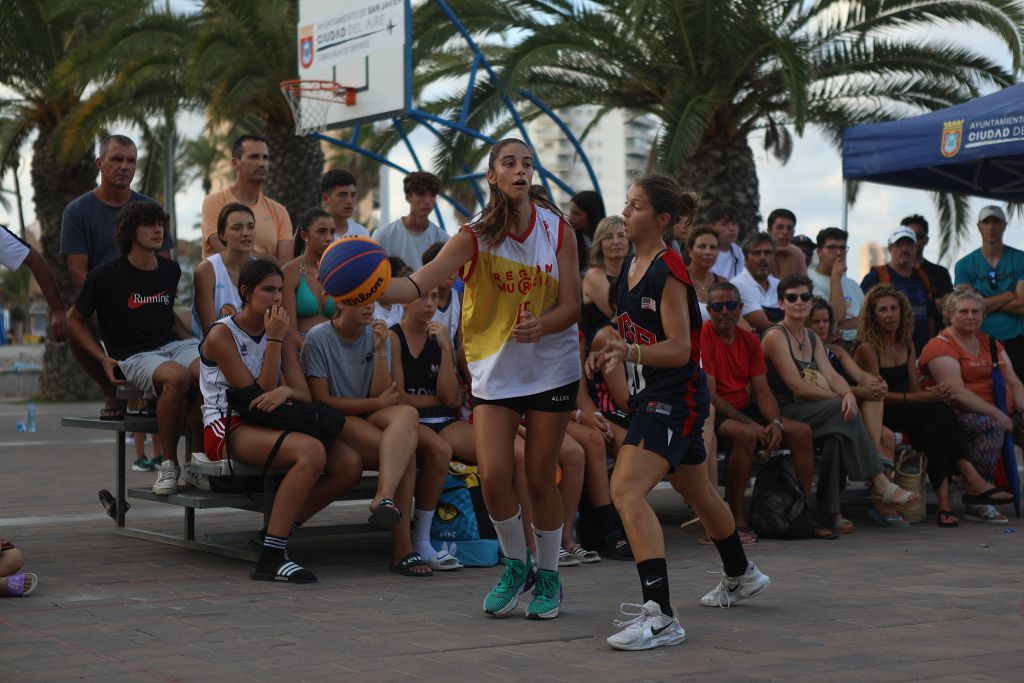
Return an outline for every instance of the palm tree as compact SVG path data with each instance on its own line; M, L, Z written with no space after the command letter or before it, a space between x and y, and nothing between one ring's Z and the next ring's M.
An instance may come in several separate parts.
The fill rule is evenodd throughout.
M0 83L13 97L0 103L0 171L12 167L23 146L31 141L32 156L31 173L37 219L41 225L41 249L66 301L70 299L73 289L59 252L59 235L63 209L71 200L94 187L95 172L93 143L103 121L93 120L96 125L66 128L70 117L79 107L90 81L68 68L74 53L123 22L132 20L146 10L147 0L115 0L99 3L89 0L39 0L35 2L5 2L0 13ZM65 347L48 341L39 391L44 398L84 398L98 395L95 386L88 380Z
M324 164L324 157L319 140L295 136L293 114L278 85L281 81L295 78L297 46L296 38L297 4L288 0L205 0L197 34L189 56L188 82L195 86L207 108L211 125L232 127L240 131L259 133L267 138L272 162L270 178L265 189L267 195L284 204L293 217L308 207L320 205L319 184Z
M969 45L926 37L936 25L956 30L982 27L1018 73L1024 60L1024 4L1019 0L921 2L917 0L600 0L584 3L566 0L448 0L449 4L473 36L484 43L502 81L500 88L479 77L474 90L471 123L480 130L504 131L510 128L501 100L526 88L555 109L584 104L652 113L661 119L655 166L704 194L705 204L727 203L737 207L744 230L758 226L758 184L751 141L756 132L763 135L765 149L784 162L790 155L793 137L810 125L822 127L838 147L843 127L857 123L893 119L966 101L984 89L1011 85L1014 75ZM465 74L471 61L435 2L420 5L413 18L417 60L423 85ZM966 230L965 202L943 195L939 200L943 245ZM465 136L449 135L437 154L448 169L455 172L461 159L474 158L474 143ZM464 92L426 102L425 108L450 115L459 110ZM512 46L499 41L498 35L523 36Z

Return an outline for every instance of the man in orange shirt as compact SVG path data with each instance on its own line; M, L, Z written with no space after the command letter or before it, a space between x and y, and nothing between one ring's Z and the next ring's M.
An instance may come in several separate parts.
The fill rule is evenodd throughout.
M204 200L202 210L203 258L221 251L225 246L217 237L216 223L220 210L229 203L241 203L251 207L254 213L256 228L255 252L273 257L279 265L293 258L293 235L291 221L286 209L281 205L263 194L262 189L269 176L269 151L266 139L252 135L242 135L232 143L232 166L236 173L236 182L223 191L208 195Z

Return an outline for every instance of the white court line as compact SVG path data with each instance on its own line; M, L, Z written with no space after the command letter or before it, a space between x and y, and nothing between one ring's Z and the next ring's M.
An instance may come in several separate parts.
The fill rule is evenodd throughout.
M72 439L60 441L44 440L38 441L34 440L30 441L4 441L0 440L0 447L8 446L13 447L40 446L68 445L83 444L108 444L117 440L114 436L105 438L79 439Z

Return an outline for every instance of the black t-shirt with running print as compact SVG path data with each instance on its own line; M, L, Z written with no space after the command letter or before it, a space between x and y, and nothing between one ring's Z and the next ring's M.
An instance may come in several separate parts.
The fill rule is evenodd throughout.
M688 363L678 367L654 367L627 362L626 373L630 391L629 405L634 412L646 414L684 435L689 435L693 427L700 428L708 412L703 375L697 361L700 357L700 333L702 322L697 302L686 266L677 252L666 249L659 253L634 287L629 288L629 270L632 259L627 259L618 280L616 295L618 333L626 342L646 346L667 340L661 317L662 295L667 279L673 277L686 285L691 351Z
M390 329L397 334L401 348L401 358L405 389L406 393L423 396L436 396L438 377L440 372L442 349L435 338L429 336L418 357L413 357L406 338L400 324L395 324ZM426 422L440 422L455 416L454 410L443 406L433 406L419 409L420 420Z
M157 256L157 269L143 270L134 267L125 256L120 256L90 271L74 306L85 317L97 314L100 330L108 355L117 360L123 360L135 354L156 349L178 338L174 330L175 316L173 308L181 270L176 262Z

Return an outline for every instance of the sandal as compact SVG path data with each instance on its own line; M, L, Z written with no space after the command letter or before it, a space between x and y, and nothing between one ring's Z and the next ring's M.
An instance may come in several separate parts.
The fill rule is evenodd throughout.
M574 555L571 551L563 547L559 548L558 563L558 567L569 567L578 566L581 564L581 560Z
M979 494L973 494L965 493L962 498L963 506L1004 505L1013 504L1013 497L1009 492L1000 487L993 487ZM993 497L999 494L1006 494L1009 498L999 498Z
M736 530L740 538L742 545L752 545L757 543L759 539L756 533L752 528L744 526L745 527L736 527Z
M821 540L834 540L839 538L839 534L832 530L831 528L815 523L813 530L813 538Z
M123 407L119 404L112 406L104 406L100 411L99 418L102 420L121 420L125 419L125 413Z
M621 532L615 531L606 535L603 553L605 558L624 561L633 561L634 557L629 542L622 536Z
M937 513L937 523L939 527L948 528L954 528L959 526L959 520L951 510L939 510Z
M897 508L903 508L920 501L920 495L901 488L893 482L889 482L881 494L876 493L871 497L874 501L893 506Z
M383 530L389 530L398 524L402 518L402 514L393 500L389 498L381 498L378 502L376 509L372 511L368 519L368 523L375 528Z
M448 548L443 548L431 556L424 559L426 563L433 571L447 571L456 570L464 567L455 555L454 556Z
M411 577L425 578L433 576L433 571L425 559L417 553L413 552L403 557L400 561L390 566L390 571L404 576ZM427 567L428 572L419 572L413 571L413 567Z
M106 512L106 514L116 521L117 519L117 509L116 500L112 494L106 489L102 489L98 491L98 497ZM124 510L126 514L131 506L127 501L124 501Z
M714 542L709 535L705 534L704 536L696 540L696 543L699 545L709 546L714 544Z
M598 563L601 562L601 557L598 552L584 549L581 545L577 544L570 551L575 558L582 564Z
M886 514L874 508L869 508L867 511L869 518L878 525L883 527L898 528L909 528L910 524L899 513Z
M841 535L852 534L854 531L854 526L851 521L845 518L840 514L835 514L832 519L829 528L834 532Z
M250 576L252 580L283 582L298 584L315 583L318 581L317 577L309 570L290 560L285 556L284 561L272 572L267 572L259 571L255 568L251 571Z
M32 573L18 573L6 577L5 582L4 595L10 597L26 597L34 592L38 585L38 578L36 574Z
M965 509L964 519L978 522L994 524L1008 524L1008 518L1000 513L992 505L979 505L975 506L970 506Z

